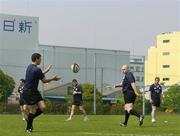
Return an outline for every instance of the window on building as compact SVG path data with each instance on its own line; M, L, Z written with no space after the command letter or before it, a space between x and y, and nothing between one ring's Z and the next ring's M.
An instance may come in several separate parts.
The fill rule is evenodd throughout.
M170 55L170 52L163 52L162 55L165 56Z
M163 78L163 81L169 81L171 79L169 78Z
M134 67L132 66L130 66L130 70L133 71L134 71Z
M169 43L171 41L169 40L163 40L163 43Z
M136 68L136 72L140 72L141 71L141 67L137 66Z
M144 72L144 67L142 67L142 72Z
M140 81L140 77L138 76L136 76L136 81Z
M141 81L144 82L144 77L141 77Z
M170 68L170 65L164 65L161 67L166 68Z

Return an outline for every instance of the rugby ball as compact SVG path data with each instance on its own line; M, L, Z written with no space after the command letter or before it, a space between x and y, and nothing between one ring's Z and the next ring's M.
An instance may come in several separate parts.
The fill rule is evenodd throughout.
M71 66L71 69L73 73L78 73L80 69L79 65L77 63L73 63Z

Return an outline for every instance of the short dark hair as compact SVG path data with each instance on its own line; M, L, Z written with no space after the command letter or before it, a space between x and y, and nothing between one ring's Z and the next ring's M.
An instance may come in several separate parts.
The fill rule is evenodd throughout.
M73 79L72 82L78 82L77 79Z
M156 80L160 81L160 78L159 77L155 77L155 81Z
M40 59L41 57L42 56L38 53L33 53L31 57L31 59L34 63L36 60L36 59Z
M25 82L25 80L24 79L20 79L20 82L21 80L24 84Z

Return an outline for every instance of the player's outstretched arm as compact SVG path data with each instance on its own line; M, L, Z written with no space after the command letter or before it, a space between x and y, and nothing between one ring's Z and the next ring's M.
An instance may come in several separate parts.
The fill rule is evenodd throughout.
M45 74L50 71L51 67L52 69L52 64L48 65L48 67L44 69L43 74Z
M150 90L149 97L149 102L152 103L151 92Z
M118 83L120 84L114 84L113 87L114 88L122 87L122 83Z
M138 95L140 97L142 95L137 92L137 90L136 83L134 82L132 82L131 85L137 97Z
M61 78L56 75L50 78L48 78L44 77L42 80L43 83L48 83L52 81L57 81L61 79Z

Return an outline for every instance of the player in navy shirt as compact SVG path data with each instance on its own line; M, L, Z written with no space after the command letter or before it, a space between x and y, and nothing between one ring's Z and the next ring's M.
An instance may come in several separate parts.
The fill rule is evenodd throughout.
M129 71L129 69L128 65L123 65L122 67L122 71L124 75L123 80L120 84L115 84L114 86L115 88L119 87L123 87L122 88L125 104L124 108L125 110L125 121L122 123L120 123L120 126L124 127L127 126L128 121L130 114L133 115L137 116L139 119L139 125L140 127L143 123L143 121L144 117L134 109L133 110L133 105L135 101L136 97L137 96L141 96L137 91L135 80L135 79L132 72Z
M155 123L156 122L155 118L155 114L158 107L160 107L161 100L162 88L160 84L159 85L160 79L161 78L157 77L156 76L154 84L151 85L149 89L150 93L150 102L152 106L151 119L152 123Z
M19 82L18 92L19 94L19 102L21 113L23 117L23 119L24 121L27 117L27 110L22 94L23 96L23 91L25 80L24 79L20 79Z
M73 102L71 110L71 112L70 117L66 120L68 121L72 120L73 114L74 116L75 107L78 106L81 112L82 111L84 115L84 121L88 121L89 119L87 117L86 112L83 106L83 100L82 98L83 90L80 84L77 83L79 82L75 79L72 80L73 94Z
M41 64L41 55L38 53L33 53L31 57L32 63L27 67L25 81L26 81L23 90L23 97L26 104L28 105L29 113L27 120L27 126L26 128L27 132L32 132L33 126L33 122L34 118L38 116L43 112L44 112L46 107L45 104L45 103L39 91L38 92L38 87L39 81L40 79L43 83L47 83L53 81L57 81L61 79L57 76L54 76L50 78L46 78L45 75L52 67L52 65L49 65L42 73L42 70L37 66Z

